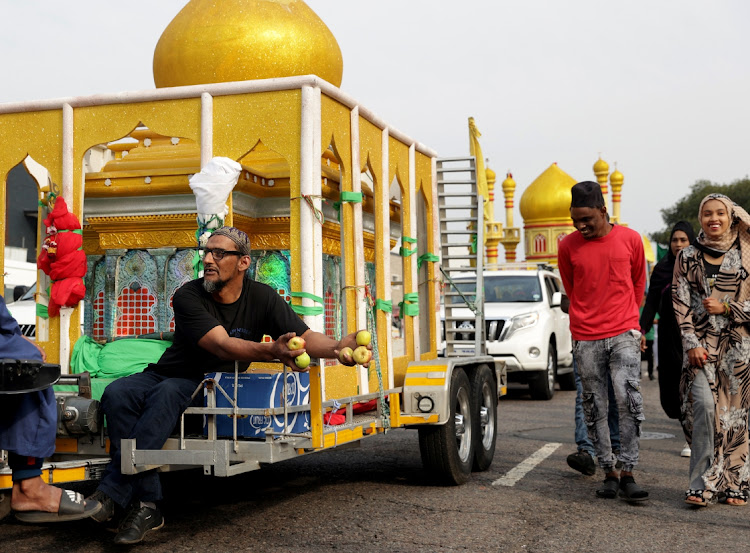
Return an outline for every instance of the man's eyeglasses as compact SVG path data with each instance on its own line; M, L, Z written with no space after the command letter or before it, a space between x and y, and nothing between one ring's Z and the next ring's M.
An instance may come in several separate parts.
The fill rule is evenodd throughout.
M203 253L204 258L210 253L215 261L219 261L223 259L227 255L235 255L239 257L243 255L241 252L234 250L227 250L219 248L204 248Z

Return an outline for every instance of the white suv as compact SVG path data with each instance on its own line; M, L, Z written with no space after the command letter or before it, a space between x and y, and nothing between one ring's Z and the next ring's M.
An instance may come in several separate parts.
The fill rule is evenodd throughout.
M569 329L569 316L560 308L563 292L560 278L549 268L521 269L504 269L499 266L498 270L484 270L485 301L484 306L486 350L488 354L505 360L509 381L528 383L532 399L552 399L556 379L562 389L575 390L571 335ZM459 281L455 282L461 291L472 295L476 281ZM473 320L467 320L464 325L467 331L465 339L473 339ZM452 296L450 300L456 303L464 302L460 297ZM467 319L471 316L467 308Z

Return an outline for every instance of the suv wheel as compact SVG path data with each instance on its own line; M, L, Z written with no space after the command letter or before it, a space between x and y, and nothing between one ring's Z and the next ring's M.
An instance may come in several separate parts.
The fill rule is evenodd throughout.
M549 400L553 397L557 367L557 357L556 348L554 342L550 340L547 356L547 364L545 370L539 372L537 376L530 382L529 386L532 399L539 400Z

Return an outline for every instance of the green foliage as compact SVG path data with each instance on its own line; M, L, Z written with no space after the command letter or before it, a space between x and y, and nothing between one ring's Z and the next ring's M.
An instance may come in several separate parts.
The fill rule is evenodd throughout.
M708 193L723 193L739 205L746 208L750 205L750 178L746 177L724 185L711 182L707 180L699 180L692 185L688 194L677 201L673 206L660 210L665 226L663 230L650 234L650 239L660 244L665 244L669 242L670 232L674 224L682 220L690 222L697 233L700 229L698 218L698 211L702 200Z

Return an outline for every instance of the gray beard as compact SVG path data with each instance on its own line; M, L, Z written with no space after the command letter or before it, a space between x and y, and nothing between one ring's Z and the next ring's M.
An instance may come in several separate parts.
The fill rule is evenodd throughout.
M209 281L204 279L202 284L205 291L211 294L218 292L224 288L228 282L227 280Z

